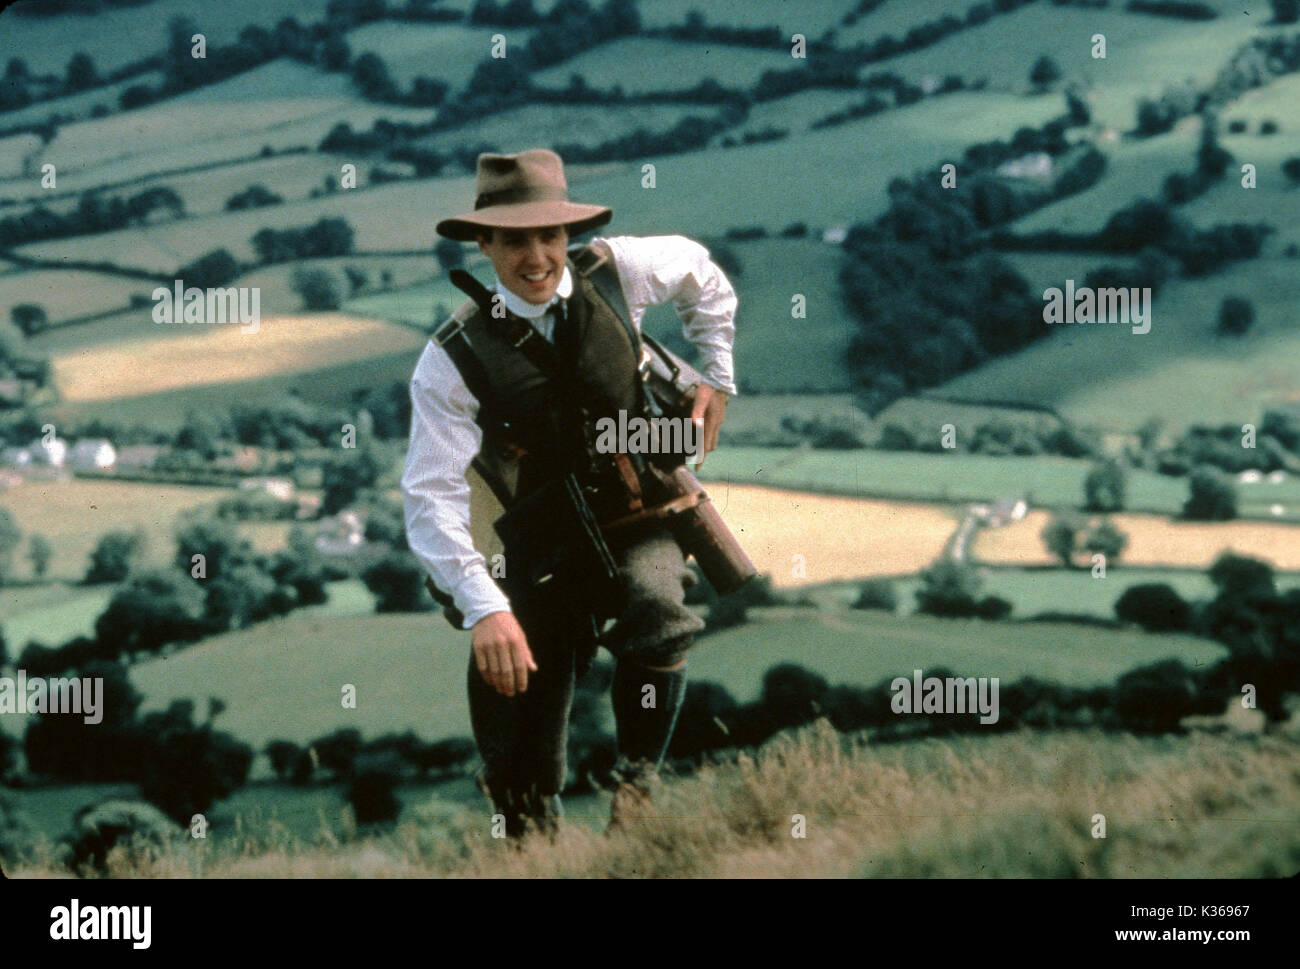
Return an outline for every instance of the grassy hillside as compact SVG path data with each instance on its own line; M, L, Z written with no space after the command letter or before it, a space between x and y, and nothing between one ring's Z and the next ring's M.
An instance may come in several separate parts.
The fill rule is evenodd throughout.
M159 877L681 877L1286 877L1300 868L1300 825L1294 823L1300 801L1300 756L1293 737L1242 738L1199 734L1149 739L1093 733L1018 733L896 745L846 744L823 724L774 741L756 756L666 786L655 795L658 814L609 839L599 833L600 815L588 822L586 806L554 842L531 838L520 852L490 837L486 804L463 808L435 800L409 810L394 832L358 837L328 813L320 826L341 833L316 838L296 836L283 826L264 822L244 828L244 837L198 857L188 846L134 869L118 862L111 874ZM37 862L7 872L11 877L40 876L51 869ZM1096 812L1106 815L1106 838L1091 837ZM805 838L792 838L794 813L805 817Z

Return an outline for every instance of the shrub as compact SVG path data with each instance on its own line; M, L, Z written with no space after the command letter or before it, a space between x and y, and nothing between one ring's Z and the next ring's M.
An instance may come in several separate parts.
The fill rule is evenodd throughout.
M1115 604L1116 616L1123 622L1134 623L1151 632L1180 631L1189 629L1191 618L1191 607L1168 583L1144 583L1128 587Z
M349 777L346 796L359 824L371 824L391 821L397 819L402 805L394 792L401 779L402 761L394 752L360 755L354 763Z
M1212 521L1230 520L1237 516L1237 495L1235 483L1229 476L1216 468L1208 466L1200 466L1193 470L1189 477L1189 496L1183 507L1183 517L1189 520Z
M1108 512L1124 510L1125 502L1126 477L1123 467L1115 460L1109 459L1091 467L1085 478L1084 489L1086 510Z
M1101 554L1109 564L1118 560L1128 541L1127 536L1123 533L1108 519L1104 519L1090 528L1084 536L1083 547L1090 555Z
M1062 75L1061 69L1055 60L1048 56L1044 55L1039 57L1032 67L1029 76L1030 81L1035 87L1043 88L1055 83Z
M886 579L869 579L860 586L858 594L851 608L868 610L873 609L895 612L898 604L897 596L893 583Z
M104 534L91 554L89 566L82 583L88 585L119 582L125 579L132 566L138 559L144 547L145 535L143 529L138 528L133 531L114 531Z
M1195 683L1182 660L1171 659L1137 668L1121 676L1116 684L1116 709L1124 725L1136 732L1165 732L1177 730L1180 719L1194 712L1197 696Z
M1040 536L1046 548L1067 568L1075 568L1073 559L1078 547L1078 537L1085 525L1077 516L1070 514L1052 515L1041 532Z
M240 269L238 262L228 250L221 248L205 254L193 262L178 269L178 276L186 286L204 289L224 286L238 277Z
M978 607L977 596L982 583L978 575L972 567L944 559L919 574L923 585L916 592L918 611L935 616L958 617L977 615Z
M327 270L319 268L295 267L291 279L291 286L302 299L304 308L311 311L334 310L338 309L342 299L340 283L335 275Z
M1255 310L1252 301L1239 296L1227 296L1222 300L1218 314L1216 331L1219 335L1230 336L1240 336L1246 333L1255 323Z

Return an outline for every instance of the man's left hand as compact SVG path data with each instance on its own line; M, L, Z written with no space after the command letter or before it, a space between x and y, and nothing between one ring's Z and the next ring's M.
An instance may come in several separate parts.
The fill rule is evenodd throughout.
M696 388L692 413L692 420L696 425L700 447L697 458L696 469L703 466L705 456L717 447L719 430L725 418L725 412L729 395L702 381Z

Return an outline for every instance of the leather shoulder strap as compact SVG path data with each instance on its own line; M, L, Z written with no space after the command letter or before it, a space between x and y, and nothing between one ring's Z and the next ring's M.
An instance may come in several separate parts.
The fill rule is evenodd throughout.
M605 247L589 243L570 249L570 257L575 267L582 276L590 281L600 297L622 322L639 364L642 358L641 345L641 336L632 324L630 311L611 255Z

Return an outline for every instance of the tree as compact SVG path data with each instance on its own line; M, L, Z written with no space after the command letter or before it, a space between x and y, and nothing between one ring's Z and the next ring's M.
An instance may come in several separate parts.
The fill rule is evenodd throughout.
M343 270L348 282L349 290L350 295L354 295L369 283L369 275L362 269L355 266L346 266Z
M1189 604L1167 583L1146 583L1129 586L1115 603L1115 611L1119 621L1136 623L1146 630L1154 632L1186 630L1190 624L1191 612Z
M977 608L977 598L982 582L973 568L945 558L920 574L922 585L916 592L918 611L932 615L957 617L974 615Z
M1059 80L1062 75L1061 69L1054 59L1044 54L1036 60L1030 71L1029 80L1034 86L1040 89L1045 88Z
M85 52L77 52L71 57L66 72L65 89L70 92L75 92L84 90L94 86L100 82L91 58Z
M196 287L202 289L222 287L236 279L240 271L239 263L229 251L220 247L203 255L193 262L180 268L177 275L187 287Z
M10 313L11 322L26 336L30 337L46 327L48 321L45 309L40 304L23 303L12 306Z
M141 527L132 531L116 530L104 534L91 554L89 566L82 581L84 585L90 585L119 582L125 579L142 552L145 544L145 533Z
M1075 568L1073 559L1078 547L1078 537L1085 525L1077 516L1070 514L1052 515L1040 534L1040 536L1046 548L1061 561L1066 568Z
M1255 309L1250 300L1239 296L1227 296L1222 300L1219 310L1216 331L1221 336L1241 336L1251 328L1255 321Z
M1108 519L1104 519L1093 526L1086 532L1083 541L1083 548L1091 555L1102 554L1108 564L1118 560L1128 542L1127 536L1123 533Z
M1196 684L1184 663L1178 659L1170 659L1135 669L1121 676L1116 684L1116 708L1124 724L1132 731L1156 733L1178 730L1181 718L1194 712L1197 698Z
M310 755L305 748L286 740L272 740L264 749L273 770L281 781L301 785L310 779L313 767Z
M370 824L394 821L401 812L401 803L394 792L401 779L402 761L392 751L375 754L365 754L357 757L349 774L346 796L358 824Z
M1300 0L1270 0L1274 17L1274 22L1278 24L1291 24L1300 21Z
M354 450L351 456L341 457L327 462L322 469L322 515L332 515L354 503L363 490L373 487L383 469L378 458L368 446Z
M851 607L855 609L873 609L894 612L897 608L897 596L892 582L886 579L868 579L859 588L858 595Z
M168 643L194 640L203 634L204 595L199 586L184 574L172 569L154 569L132 576L114 594L108 605L95 622L96 636L110 655L140 651L154 651Z
M391 551L362 574L363 581L376 598L375 612L422 612L432 610L436 605L430 598L424 585L424 570L410 553Z
M341 304L341 287L338 279L332 272L319 268L295 267L291 279L291 286L301 297L304 308L311 311L336 310Z
M359 730L349 727L336 730L312 742L309 746L314 751L319 764L340 779L346 777L350 771L354 761L364 747L362 736Z
M351 70L353 81L361 91L364 97L373 100L392 101L397 99L398 91L383 59L373 52L362 53L353 63Z
M194 814L207 811L216 800L226 797L245 783L254 757L253 749L230 735L212 728L212 721L220 710L219 703L210 703L208 720L198 725L193 720L193 700L174 700L165 711L147 714L140 718L140 732L146 740L147 750L142 763L141 794L178 822L188 826Z
M1183 507L1183 517L1189 520L1214 521L1228 520L1237 517L1237 496L1235 483L1228 475L1213 466L1202 466L1193 470L1189 477L1189 496Z
M1109 459L1091 467L1085 478L1084 488L1085 496L1085 509L1091 511L1111 512L1123 510L1125 503L1126 476L1122 465L1114 459Z

